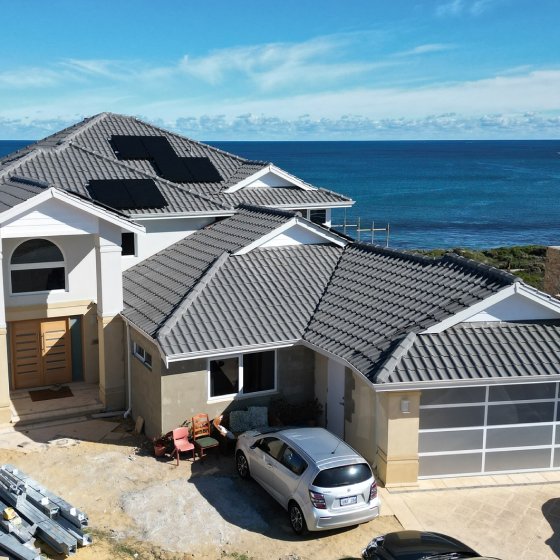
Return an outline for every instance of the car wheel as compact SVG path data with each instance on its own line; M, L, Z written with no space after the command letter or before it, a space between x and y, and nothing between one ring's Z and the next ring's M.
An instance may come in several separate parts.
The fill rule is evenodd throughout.
M237 471L240 477L244 479L250 478L250 474L249 467L245 454L241 451L239 451L236 456L236 465Z
M301 509L297 503L291 502L288 509L290 521L290 523L294 532L299 535L306 534L307 530L306 522Z

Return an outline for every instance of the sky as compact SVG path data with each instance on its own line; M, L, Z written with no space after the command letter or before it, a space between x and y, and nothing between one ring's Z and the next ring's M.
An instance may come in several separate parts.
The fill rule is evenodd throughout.
M0 16L3 22L0 38L0 139L38 139L89 116L106 111L133 115L201 140L560 139L560 0L73 0L0 0Z

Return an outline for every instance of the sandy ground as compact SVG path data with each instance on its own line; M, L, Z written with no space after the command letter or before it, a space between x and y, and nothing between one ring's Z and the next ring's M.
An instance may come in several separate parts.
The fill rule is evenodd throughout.
M179 467L170 459L156 460L151 454L151 445L140 436L133 435L129 424L108 425L113 431L101 430L102 438L99 442L82 441L76 424L54 429L60 439L49 445L47 437L38 438L40 445L27 444L5 445L0 450L0 463L11 463L89 515L94 545L78 550L77 560L101 560L119 558L150 558L163 560L208 559L268 560L273 559L292 560L358 558L363 547L376 535L402 528L394 516L382 516L367 524L343 530L316 533L303 537L295 537L289 525L286 512L253 481L240 480L234 471L233 458L216 455L194 462L182 460Z

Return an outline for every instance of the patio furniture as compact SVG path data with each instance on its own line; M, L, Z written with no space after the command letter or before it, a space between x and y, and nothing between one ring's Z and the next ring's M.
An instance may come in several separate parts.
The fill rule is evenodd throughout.
M208 416L206 413L200 413L192 417L192 427L193 441L195 446L199 452L200 457L203 458L206 450L219 446L219 442L215 438L211 437L210 433L211 428Z
M180 452L186 452L192 450L193 458L193 463L195 459L195 445L189 441L189 432L187 427L181 427L173 430L173 437L174 449L172 455L176 455L177 461L177 467L179 464L179 456Z

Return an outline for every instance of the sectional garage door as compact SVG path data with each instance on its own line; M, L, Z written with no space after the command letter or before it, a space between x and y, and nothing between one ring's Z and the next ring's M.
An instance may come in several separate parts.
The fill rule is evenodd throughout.
M419 444L419 474L421 478L489 473L499 473L532 470L560 469L560 410L558 406L559 383L532 383L524 384L494 385L447 389L423 390L421 398Z

